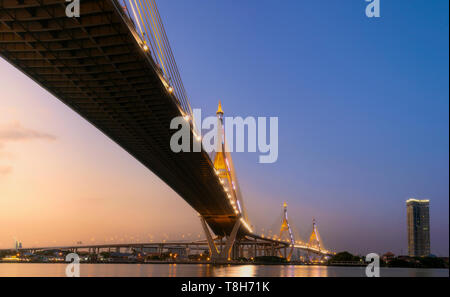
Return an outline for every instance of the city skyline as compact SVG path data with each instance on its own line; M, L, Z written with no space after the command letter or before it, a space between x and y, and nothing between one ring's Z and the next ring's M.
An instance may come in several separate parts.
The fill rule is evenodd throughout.
M313 3L288 3L285 7L254 11L249 3L240 4L241 11L235 12L231 4L201 2L199 11L193 12L187 3L163 1L159 5L193 107L199 107L212 116L220 99L227 114L234 116L278 116L280 120L280 160L274 165L258 165L256 154L233 154L252 223L260 229L270 227L282 209L283 202L288 201L290 218L305 238L315 216L326 245L337 251L346 250L359 253L392 251L407 254L407 234L405 226L404 200L414 197L428 197L434 202L430 209L432 253L448 256L448 83L448 34L436 35L436 29L448 31L448 3L425 5L413 0L407 8L393 3L384 4L385 17L379 22L369 22L359 10L363 5L330 3L329 12ZM101 240L128 235L149 238L149 234L201 234L200 223L195 213L184 201L153 174L92 126L2 59L0 65L0 87L6 91L0 102L0 224L8 227L0 229L0 247L7 248L14 244L14 236L26 245ZM262 25L267 17L273 22L272 34L285 27L287 20L296 20L285 33L273 37L273 42L265 43L267 33ZM236 23L230 26L223 25L224 11L233 13ZM247 42L240 53L234 52L231 45L243 41L246 36ZM432 7L434 12L412 24L408 22ZM250 13L253 18L250 24L245 16ZM330 19L340 23L333 28ZM322 36L326 30L335 33ZM273 78L273 72L284 74Z

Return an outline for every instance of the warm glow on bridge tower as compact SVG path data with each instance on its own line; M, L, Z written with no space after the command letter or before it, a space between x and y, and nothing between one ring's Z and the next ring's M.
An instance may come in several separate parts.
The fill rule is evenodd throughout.
M321 242L318 229L317 226L316 221L317 220L313 219L313 227L312 232L309 239L308 245L311 249L312 248L316 249L320 251L323 248Z
M294 248L295 242L291 226L290 225L288 220L287 205L286 201L283 205L283 218L282 223L280 229L279 239L285 241L289 242L291 245L291 249L289 253L289 255L285 255L289 262L292 255Z
M219 101L218 109L216 113L218 115L224 116L223 115L224 113L222 108L221 101Z
M214 167L219 178L227 194L229 201L235 212L236 216L242 216L243 220L242 221L248 230L251 232L250 227L247 222L247 219L244 207L242 195L241 195L238 181L236 175L231 155L226 143L224 125L224 119L223 117L224 113L221 102L219 100L218 108L216 113L218 122L217 124L216 153L214 159Z

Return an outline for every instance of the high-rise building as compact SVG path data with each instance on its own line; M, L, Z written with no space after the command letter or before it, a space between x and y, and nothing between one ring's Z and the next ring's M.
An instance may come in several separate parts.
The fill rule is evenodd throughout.
M408 242L409 256L414 257L422 257L430 255L430 233L429 210L429 200L410 199L406 201L407 209Z
M22 243L20 241L16 240L15 245L15 249L17 250L22 249Z

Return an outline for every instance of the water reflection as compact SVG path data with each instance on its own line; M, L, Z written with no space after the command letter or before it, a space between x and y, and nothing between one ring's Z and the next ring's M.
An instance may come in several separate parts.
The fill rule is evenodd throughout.
M327 277L328 275L329 268L324 266L291 266L259 265L244 265L242 266L231 266L216 268L214 272L214 276L221 277L271 277L275 276L284 277Z
M293 266L271 265L226 265L218 266L199 264L191 264L187 265L181 264L82 264L80 269L81 276L124 277L222 277L365 277L365 267L338 267L316 266ZM25 264L15 263L13 264L0 264L0 277L11 277L15 276L26 277L32 276L39 277L64 277L66 264ZM397 268L381 268L381 276L388 277L449 277L449 269L419 269Z
M214 272L214 276L217 277L253 277L257 276L257 266L249 265L235 266L237 265L228 265L224 266L219 266L215 267Z

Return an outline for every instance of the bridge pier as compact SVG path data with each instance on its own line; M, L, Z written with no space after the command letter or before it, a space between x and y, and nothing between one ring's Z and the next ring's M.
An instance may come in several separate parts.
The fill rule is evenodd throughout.
M225 262L229 261L230 257L236 258L233 254L233 250L240 245L235 245L236 238L238 230L241 225L241 221L237 220L235 224L229 237L228 236L223 249L222 244L222 237L219 243L220 247L220 251L218 248L209 230L206 222L204 218L200 217L202 227L205 233L209 248L210 252L210 258L212 262L217 263Z

